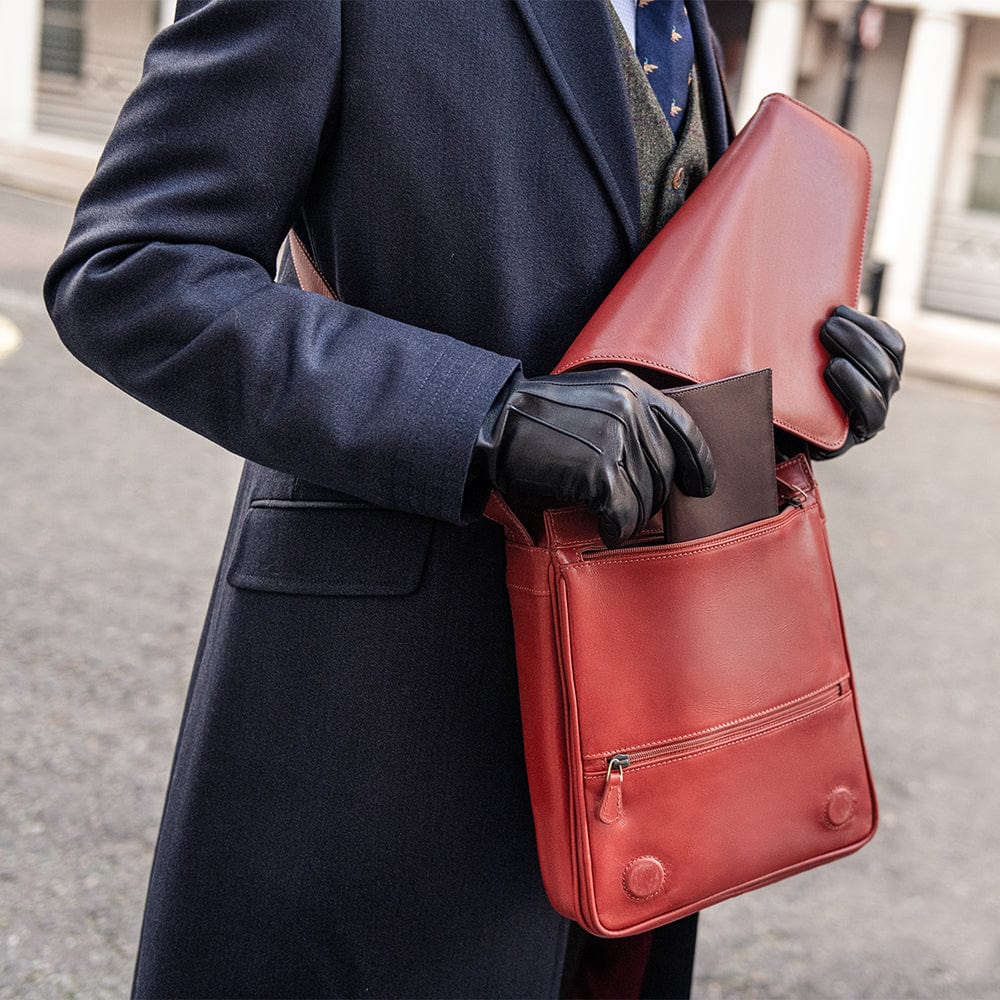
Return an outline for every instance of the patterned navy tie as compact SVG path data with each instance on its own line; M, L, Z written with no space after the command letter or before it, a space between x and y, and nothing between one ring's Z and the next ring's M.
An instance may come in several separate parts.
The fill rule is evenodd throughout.
M691 36L691 26L683 0L637 0L636 25L636 54L674 134L678 135L683 122L694 65L694 48Z

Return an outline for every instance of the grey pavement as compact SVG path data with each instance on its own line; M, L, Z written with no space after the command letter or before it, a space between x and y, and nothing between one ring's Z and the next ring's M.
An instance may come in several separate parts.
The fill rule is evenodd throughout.
M188 675L238 475L237 459L140 406L75 362L57 341L37 293L43 271L60 247L71 217L67 207L0 191L0 313L19 327L24 342L0 364L0 997L120 997L127 994L151 855ZM819 468L866 734L881 801L882 823L874 842L852 857L714 907L703 914L695 997L985 997L1000 994L1000 799L997 794L1000 639L1000 461L1000 396L910 378L896 401L888 431L866 447Z

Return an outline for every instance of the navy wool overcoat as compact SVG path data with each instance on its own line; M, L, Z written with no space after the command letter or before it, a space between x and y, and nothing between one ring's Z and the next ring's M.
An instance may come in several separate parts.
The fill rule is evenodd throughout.
M139 996L545 996L558 992L568 924L550 908L540 882L526 785L501 531L475 516L485 498L466 495L470 453L487 409L518 364L527 375L548 372L639 249L638 155L605 0L453 2L180 0L176 21L156 37L44 288L57 332L76 356L130 395L247 459L190 687L151 879L135 982ZM713 161L728 141L721 86L703 4L690 0ZM290 266L274 264L294 227L339 302L299 289Z

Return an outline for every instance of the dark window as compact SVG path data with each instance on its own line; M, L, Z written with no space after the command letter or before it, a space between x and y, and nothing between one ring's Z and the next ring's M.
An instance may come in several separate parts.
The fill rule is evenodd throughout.
M979 136L973 163L972 183L970 197L970 209L1000 213L1000 77L992 77L987 83Z
M82 73L83 35L83 0L43 0L40 64L41 72L59 73L79 78Z

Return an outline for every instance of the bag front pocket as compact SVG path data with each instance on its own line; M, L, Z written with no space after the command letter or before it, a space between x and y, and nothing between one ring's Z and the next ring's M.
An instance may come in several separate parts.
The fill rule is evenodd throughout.
M624 749L608 756L595 756L584 761L585 778L592 780L603 775L605 780L597 815L604 824L616 823L624 817L624 787L626 770L654 767L751 740L770 732L795 723L834 704L851 691L851 679L846 676L838 681L785 703L697 732L669 739L660 743Z
M647 758L622 770L597 767L585 779L586 814L580 827L588 846L589 866L580 879L584 895L608 932L634 929L645 920L676 919L721 900L833 859L857 849L875 833L875 808L851 689L846 686L807 695L795 706L779 706L748 730L739 722L711 745L672 746L664 756Z

